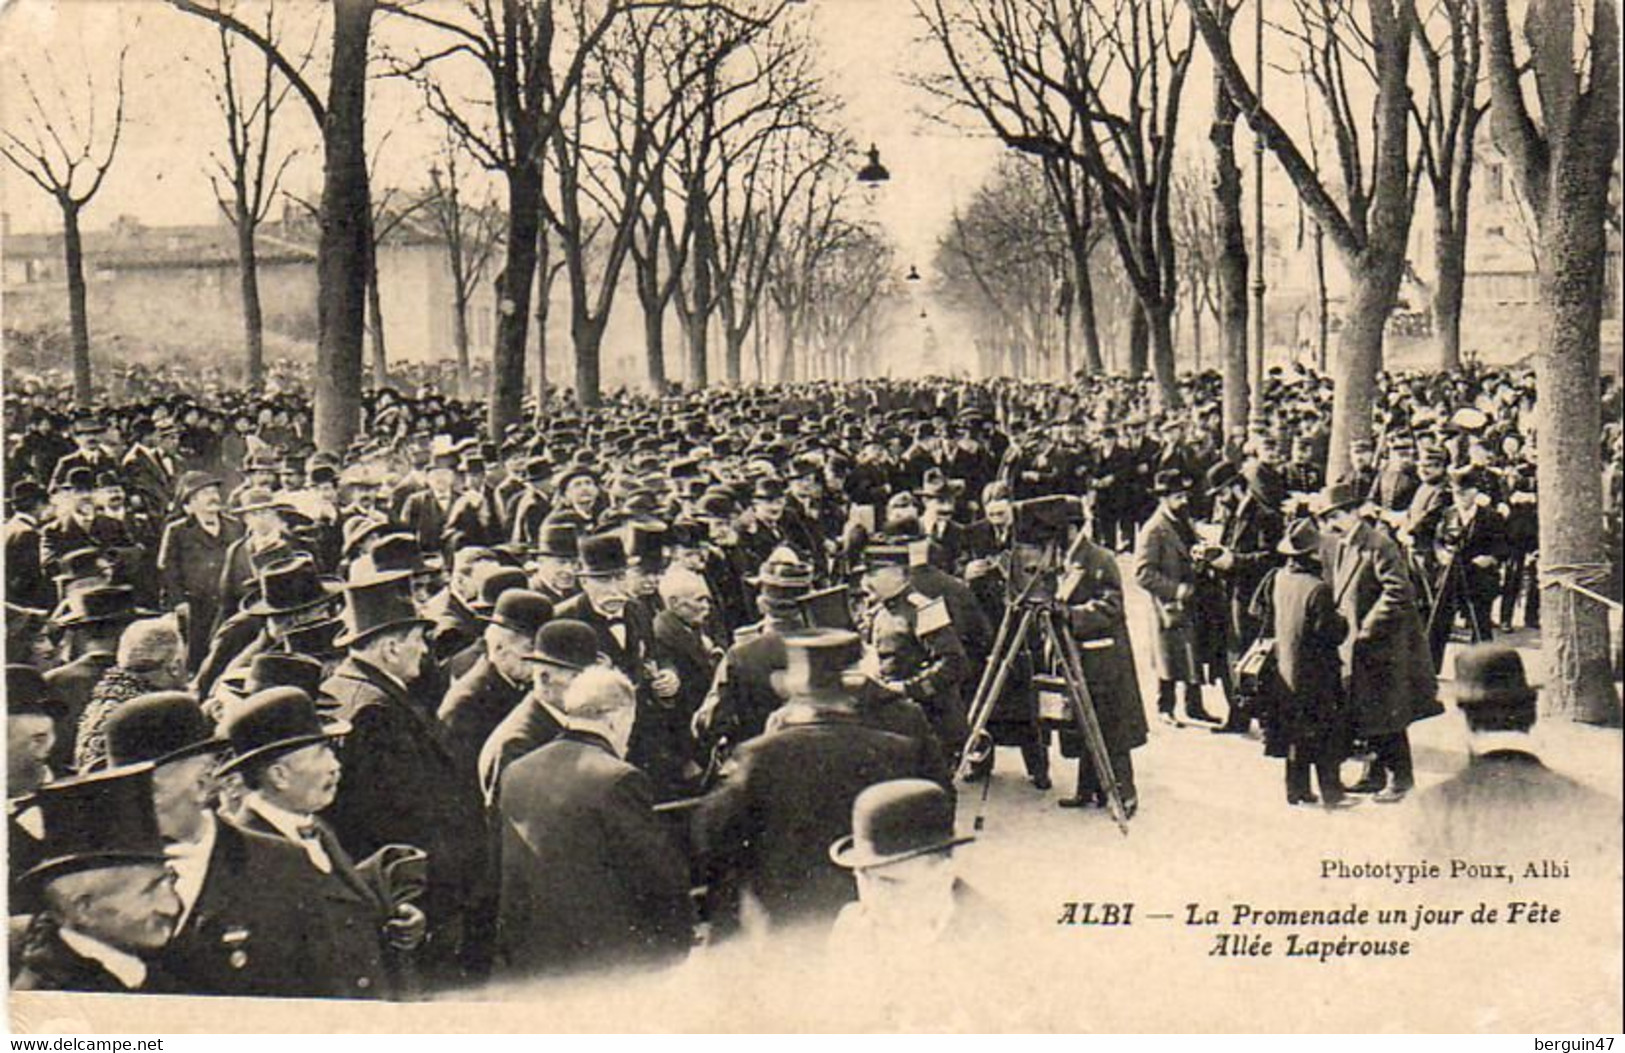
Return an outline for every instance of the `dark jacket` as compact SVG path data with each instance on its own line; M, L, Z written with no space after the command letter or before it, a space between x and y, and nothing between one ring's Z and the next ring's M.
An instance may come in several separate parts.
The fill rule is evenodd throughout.
M482 656L466 674L455 681L438 710L437 717L445 729L447 740L459 763L477 778L477 767L480 753L492 733L524 697L529 688L509 682L487 658Z
M500 811L502 874L498 936L499 956L507 970L525 976L621 963L678 957L686 951L692 938L692 913L688 892L689 868L663 820L654 811L653 790L643 773L616 757L607 742L589 733L570 731L513 764L502 778Z
M68 991L102 993L128 993L133 989L128 988L99 962L81 956L62 940L57 922L51 916L42 914L34 917L27 930L19 957L21 966L11 985L13 991ZM160 993L170 991L171 987L166 977L149 963L147 977L138 991Z

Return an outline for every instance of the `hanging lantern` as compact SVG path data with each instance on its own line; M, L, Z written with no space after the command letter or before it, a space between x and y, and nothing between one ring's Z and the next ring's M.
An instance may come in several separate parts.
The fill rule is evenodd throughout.
M857 180L867 186L875 186L890 179L890 172L880 161L880 156L877 146L872 143L867 153L868 162L857 174Z

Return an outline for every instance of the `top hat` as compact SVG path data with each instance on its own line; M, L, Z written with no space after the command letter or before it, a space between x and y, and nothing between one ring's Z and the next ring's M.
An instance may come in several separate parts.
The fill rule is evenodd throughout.
M220 479L207 473L196 471L190 471L182 474L177 490L177 501L184 506L197 492L212 487L218 488L223 485Z
M1302 518L1291 524L1277 547L1277 551L1288 556L1299 556L1318 553L1322 538L1313 520L1309 518Z
M179 691L162 691L141 695L119 706L107 719L104 730L109 768L148 763L155 767L207 753L223 752L230 744L216 736L214 727L193 695Z
M137 864L162 864L166 861L155 812L151 765L138 764L47 783L30 800L39 808L45 833L40 862L19 878L31 890L52 879L81 870Z
M630 560L641 570L652 573L658 572L666 566L666 547L668 531L664 524L636 522L631 527Z
M534 638L533 650L526 655L528 659L575 671L586 669L597 663L599 658L597 634L589 624L573 619L550 620L538 630Z
M402 587L402 574L355 580L345 586L346 608L344 614L345 632L332 641L336 647L350 647L380 632L416 625L428 626L433 624L419 614L409 591Z
M624 573L628 568L628 557L622 537L615 533L603 533L579 539L579 558L582 565L580 573L587 577L613 577Z
M344 587L336 580L319 575L313 559L308 554L300 553L275 560L260 570L260 599L244 610L247 614L258 616L281 615L305 610L341 595Z
M808 686L813 689L837 689L842 687L842 674L860 662L863 652L862 640L857 632L847 629L817 627L784 633L782 638L788 654L803 654L808 664Z
M1533 725L1536 715L1536 691L1528 684L1522 659L1515 649L1501 644L1484 644L1466 648L1457 654L1455 661L1455 697L1457 706L1465 712L1471 725L1486 730L1521 730Z
M1326 485L1322 491L1320 504L1323 513L1332 512L1353 507L1359 504L1362 498L1352 478L1344 478Z
M272 687L257 692L244 699L228 703L222 719L222 729L232 748L233 755L220 769L221 775L235 770L247 762L334 739L350 732L350 723L341 720L323 721L310 695L297 687Z
M64 628L121 621L126 622L155 615L155 612L135 607L133 590L129 585L91 585L93 586L68 593L61 611L55 619L57 625Z
M954 828L954 801L938 783L922 779L897 779L871 785L858 795L853 804L852 834L835 842L829 849L831 861L844 868L864 868L884 866L926 854L943 851L974 840L972 836L956 836Z
M49 717L54 721L66 720L67 706L54 696L43 675L37 668L24 664L7 664L6 669L6 712L8 716L39 715Z
M317 696L325 675L325 668L320 661L301 653L263 652L253 657L248 668L244 691L248 696L273 687L293 687L304 691L313 698ZM334 618L333 624L342 625Z
M810 626L827 629L851 630L856 629L849 600L850 591L847 585L837 585L832 587L808 593L800 598L800 606Z
M524 571L501 563L492 562L478 567L472 580L477 594L467 605L478 614L486 614L496 609L502 596L511 590L527 588L528 579Z
M577 531L575 525L567 521L548 521L543 524L539 533L536 554L540 557L568 560L574 561L578 556Z
M487 621L493 624L533 639L540 628L552 619L554 612L553 604L544 595L523 587L505 589L497 599Z

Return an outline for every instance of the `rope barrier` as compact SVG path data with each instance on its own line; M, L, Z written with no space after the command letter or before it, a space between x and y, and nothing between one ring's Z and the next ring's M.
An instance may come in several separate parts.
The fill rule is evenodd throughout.
M1541 589L1558 588L1562 590L1558 607L1559 631L1555 634L1556 652L1552 657L1552 672L1563 681L1572 683L1578 680L1582 672L1577 642L1580 596L1614 611L1620 610L1620 603L1594 591L1610 579L1613 567L1606 563L1545 564L1538 568L1538 579Z

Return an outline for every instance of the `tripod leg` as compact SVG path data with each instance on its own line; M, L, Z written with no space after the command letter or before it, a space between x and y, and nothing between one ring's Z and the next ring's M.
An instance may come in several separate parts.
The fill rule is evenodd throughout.
M1002 652L997 646L989 659L989 663L970 709L974 718L955 777L962 782L968 777L981 749L991 750L993 746L986 731L995 705L1008 679L1011 668L1022 644L1029 631L1033 615L1032 610L1024 608L1021 612L1015 630L1002 638Z
M1128 817L1117 778L1090 693L1082 672L1081 658L1075 642L1067 632L1055 626L1051 612L1045 612L1043 623L1049 644L1061 658L1061 667L1080 732L1095 768L1098 780L1106 794L1109 812L1123 834L1128 834Z

